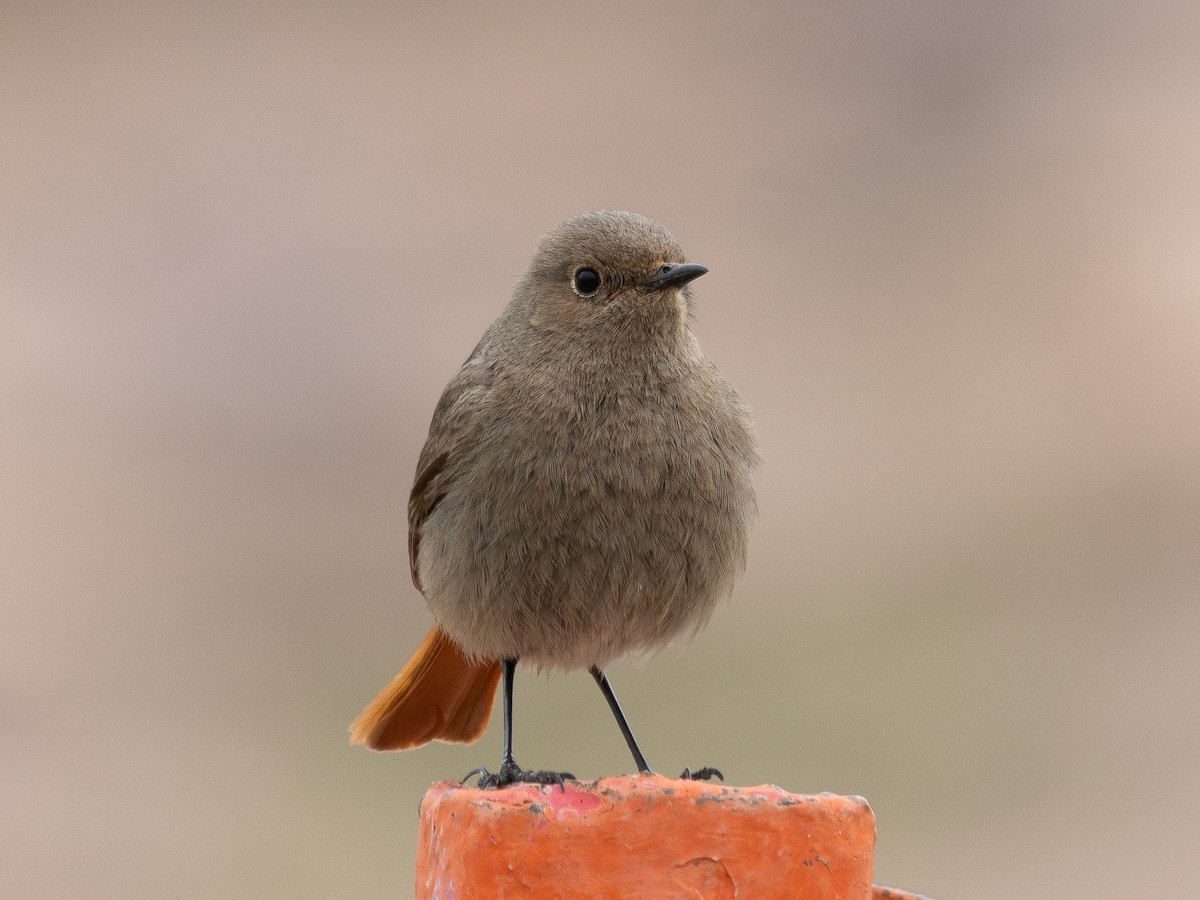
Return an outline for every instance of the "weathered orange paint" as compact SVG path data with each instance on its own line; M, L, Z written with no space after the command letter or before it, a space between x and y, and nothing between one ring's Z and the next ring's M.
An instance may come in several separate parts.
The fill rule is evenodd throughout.
M930 899L922 895L891 888L876 885L873 887L872 900L928 900Z
M654 776L613 777L590 783L566 782L565 788L522 785L488 792L451 783L435 783L422 801L416 893L419 900L472 900L476 898L554 898L558 900L744 898L810 900L883 900L871 884L876 827L874 815L864 799L827 794L808 796L791 794L773 786L742 788Z

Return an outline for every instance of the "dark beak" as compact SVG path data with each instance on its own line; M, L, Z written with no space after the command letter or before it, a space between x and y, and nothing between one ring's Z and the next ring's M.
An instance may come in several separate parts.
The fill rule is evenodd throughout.
M653 290L664 290L671 287L678 287L684 285L708 272L707 266L696 263L665 264L652 276L645 283L647 287Z

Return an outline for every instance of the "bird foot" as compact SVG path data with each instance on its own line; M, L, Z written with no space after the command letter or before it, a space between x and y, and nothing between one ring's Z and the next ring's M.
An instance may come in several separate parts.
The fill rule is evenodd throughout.
M724 781L723 773L718 769L711 767L704 767L693 773L688 767L681 773L680 778L686 780L691 780L708 781L715 777L720 780Z
M495 774L482 767L477 768L468 773L461 781L465 784L472 776L480 776L476 786L482 789L499 789L515 784L557 785L565 792L564 780L576 780L574 775L566 772L534 771L522 770L512 758L504 760Z

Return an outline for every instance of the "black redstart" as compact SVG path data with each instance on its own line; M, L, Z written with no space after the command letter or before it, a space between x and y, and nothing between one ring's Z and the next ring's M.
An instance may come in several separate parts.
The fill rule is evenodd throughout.
M560 773L520 770L512 756L512 679L517 660L539 667L589 670L605 694L640 771L649 772L602 669L623 654L652 650L702 627L744 566L755 503L751 474L758 459L747 407L703 353L688 324L688 284L708 269L687 259L666 228L638 214L606 211L569 218L544 237L511 301L443 392L420 457L408 508L410 570L437 623L405 668L351 726L352 740L375 749L406 749L434 740L470 743L485 731L502 671L505 684L504 757L495 775L479 769L483 786L562 780Z

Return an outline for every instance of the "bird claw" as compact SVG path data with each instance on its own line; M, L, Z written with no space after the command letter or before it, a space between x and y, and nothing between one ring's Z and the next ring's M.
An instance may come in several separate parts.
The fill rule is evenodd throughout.
M688 767L681 773L680 778L686 780L708 781L715 777L724 782L723 773L718 769L711 767L704 767L693 773Z
M514 784L556 785L565 792L564 780L576 780L573 774L565 772L556 772L535 770L531 771L522 770L511 758L503 761L497 773L492 773L480 766L468 773L462 780L463 785L473 776L480 776L476 787L487 790L504 788Z

